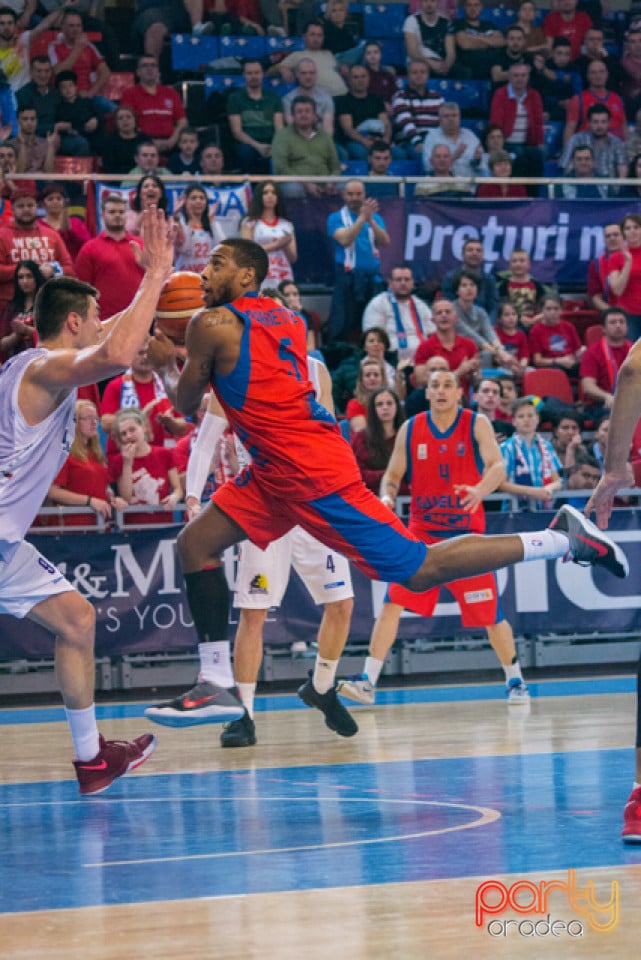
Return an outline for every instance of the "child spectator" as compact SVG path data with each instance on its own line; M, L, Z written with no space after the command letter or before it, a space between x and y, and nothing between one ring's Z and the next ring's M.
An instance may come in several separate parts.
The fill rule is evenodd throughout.
M521 325L527 329L535 322L536 306L543 296L545 292L542 284L532 278L530 274L531 261L528 252L521 248L515 248L510 255L509 262L509 270L498 276L498 289L500 297L510 301L516 308L519 314Z
M527 334L519 326L519 314L513 303L506 301L500 305L495 324L496 334L503 348L504 353L508 355L503 364L516 378L521 379L530 359L530 352Z
M111 482L117 484L118 494L130 505L162 505L166 511L173 511L182 496L182 490L171 451L163 447L151 446L148 440L149 430L147 420L139 409L125 408L116 412L113 428L113 435L121 451L109 458L109 474ZM157 523L167 522L167 512L137 513L132 523Z
M512 422L516 432L500 446L505 466L507 478L499 489L505 493L517 495L520 509L529 509L540 510L550 508L554 494L562 489L561 466L556 453L550 443L537 433L539 416L531 398L521 398L514 402Z
M200 140L197 131L190 127L185 127L180 132L178 139L176 151L169 156L167 163L167 169L176 175L187 174L198 175L200 166L199 153Z
M578 364L585 349L573 324L561 319L561 303L557 297L549 295L543 298L541 313L536 316L536 321L529 332L529 342L533 366L540 368L544 367L561 368L572 376L578 375Z

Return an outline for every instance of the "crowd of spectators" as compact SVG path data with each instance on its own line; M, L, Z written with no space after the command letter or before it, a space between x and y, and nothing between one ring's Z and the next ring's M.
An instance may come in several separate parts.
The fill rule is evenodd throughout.
M523 200L540 188L509 181L514 177L540 177L545 168L565 179L554 191L563 199L639 198L638 184L620 189L611 179L641 171L641 23L632 13L613 30L596 3L556 0L545 13L526 0L500 26L478 0L466 0L458 11L442 0L418 0L408 11L402 28L403 62L386 63L384 43L365 35L344 0L279 4L254 0L137 0L133 24L135 76L123 91L111 84L119 44L98 3L0 5L0 361L38 342L32 319L34 293L51 276L73 274L97 287L104 317L128 304L140 281L138 224L142 210L154 203L173 215L177 224L175 267L201 272L211 246L229 231L200 178L244 174L288 176L289 182L255 182L251 203L236 232L263 245L270 257L267 285L310 319L310 348L325 348L333 378L336 405L365 469L376 472L401 417L426 409L425 386L432 369L450 368L460 377L466 403L477 404L516 451L538 449L543 486L590 475L602 462L603 439L568 463L555 438L550 456L534 437L569 411L592 429L608 414L620 364L641 329L641 216L632 212L604 229L604 254L591 263L583 294L598 329L589 343L564 312L557 291L538 280L527 250L513 248L506 270L485 272L482 242L467 240L459 266L437 277L430 291L418 289L410 265L399 262L383 277L380 253L391 241L378 200L398 194L396 182L368 182L360 174L416 173L415 196ZM84 427L77 437L77 462L109 474L111 493L99 503L150 502L173 508L182 491L168 451L194 428L172 410L143 354L123 378L85 390ZM180 31L198 36L297 36L303 40L292 52L245 58L225 100L227 132L192 124L171 76L160 77L170 34ZM297 223L286 211L290 199L335 198L325 229L334 259L331 308L322 323L296 287ZM100 232L94 237L72 207L78 198L75 185L47 181L61 157L92 157L94 171L122 176L121 186L133 190L131 205L118 193L102 195ZM510 409L534 370L563 371L572 400L548 394ZM440 87L442 79L486 87L485 107L468 109ZM195 178L170 205L166 181L171 175ZM109 443L101 470L93 437L99 426ZM556 157L546 142L545 123L559 127ZM148 502L134 496L134 487L161 491ZM51 501L66 504L64 475ZM342 186L322 178L352 175ZM142 485L128 479L140 466Z

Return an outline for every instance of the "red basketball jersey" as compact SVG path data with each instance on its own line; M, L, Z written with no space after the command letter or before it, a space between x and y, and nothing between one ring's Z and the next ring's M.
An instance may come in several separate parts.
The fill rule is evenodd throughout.
M420 414L410 419L407 434L407 478L411 488L410 529L418 538L445 537L469 532L482 533L485 529L485 515L482 506L472 513L462 508L454 487L459 484L475 485L480 479L484 468L478 445L474 437L475 413L467 409L460 409L454 422L447 431L441 432L434 424L429 412Z
M212 385L232 428L252 458L251 471L269 493L294 500L310 500L341 489L350 483L360 480L360 474L350 447L343 438L333 416L316 400L313 386L308 377L305 321L297 314L284 308L272 299L255 294L249 294L227 305L243 322L244 328L237 365L229 375L213 377ZM242 485L244 472L233 482Z

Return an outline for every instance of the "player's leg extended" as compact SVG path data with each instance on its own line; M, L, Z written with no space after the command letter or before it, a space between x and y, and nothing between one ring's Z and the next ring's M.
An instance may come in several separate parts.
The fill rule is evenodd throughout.
M237 690L245 711L241 717L225 725L220 737L221 746L227 748L253 746L256 742L256 735L254 719L254 699L257 681L263 654L263 628L268 609L241 609L239 621L234 642L234 675Z
M349 677L339 682L338 691L341 695L365 704L372 705L375 701L375 688L384 664L385 659L396 638L400 619L404 607L398 604L386 601L383 605L380 613L374 625L370 640L368 655L361 675Z

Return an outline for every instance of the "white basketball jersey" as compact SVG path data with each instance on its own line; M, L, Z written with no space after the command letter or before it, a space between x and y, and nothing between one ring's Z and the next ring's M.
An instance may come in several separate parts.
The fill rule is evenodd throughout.
M24 537L46 496L50 486L67 458L74 437L76 390L72 390L68 397L42 422L34 426L28 425L18 407L18 391L24 372L30 363L48 352L42 348L25 350L8 361L0 369L0 554L6 560L11 552L7 545L17 545Z

